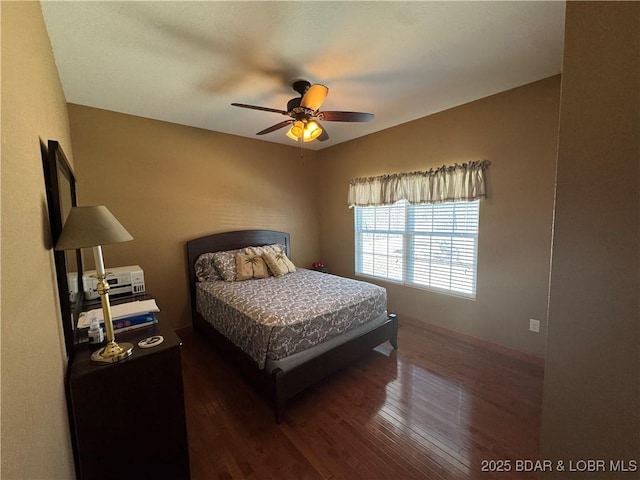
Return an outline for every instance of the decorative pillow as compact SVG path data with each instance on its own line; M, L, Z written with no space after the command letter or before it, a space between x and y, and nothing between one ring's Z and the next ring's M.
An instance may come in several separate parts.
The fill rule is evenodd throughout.
M237 250L222 251L213 253L213 262L218 272L221 276L223 280L231 282L236 280L236 268L235 255L242 252L242 249L235 249Z
M195 263L195 271L198 282L221 280L221 277L217 270L213 261L213 253L204 253L198 257Z
M265 278L269 276L269 272L263 258L259 255L240 253L235 254L236 272L236 280L245 280L257 278Z
M269 269L274 276L280 276L289 273L295 272L296 268L294 264L289 260L285 253L281 251L277 253L266 253L262 255L262 257L269 268Z
M245 253L257 255L262 255L268 253L278 253L284 251L284 247L279 244L271 244L273 245L255 246L245 247Z

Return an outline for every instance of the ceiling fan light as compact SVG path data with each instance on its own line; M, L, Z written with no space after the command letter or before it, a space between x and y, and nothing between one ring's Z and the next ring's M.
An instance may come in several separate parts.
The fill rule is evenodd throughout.
M292 133L293 127L293 126L287 131L286 136L295 141L298 141L298 138Z
M313 121L309 121L306 126L304 132L304 136L303 140L306 142L311 141L315 139L322 134L322 129L317 123Z
M299 120L296 120L290 129L290 133L297 139L301 137L303 137L305 128L305 126L303 122Z

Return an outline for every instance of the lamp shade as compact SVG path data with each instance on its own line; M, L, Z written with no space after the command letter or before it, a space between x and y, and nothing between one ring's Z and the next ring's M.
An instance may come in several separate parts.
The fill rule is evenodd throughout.
M306 142L311 141L318 137L323 131L318 124L314 121L309 121L305 127L303 139Z
M287 132L286 135L294 141L301 139L305 142L309 142L315 139L321 135L323 131L319 124L312 120L306 120L303 121L299 120L295 121Z
M294 137L299 138L303 136L305 126L303 122L299 120L297 120L292 126L290 130L290 131Z
M62 232L55 246L55 250L68 250L129 241L134 239L105 206L84 206L82 207L73 207L70 212L66 221Z

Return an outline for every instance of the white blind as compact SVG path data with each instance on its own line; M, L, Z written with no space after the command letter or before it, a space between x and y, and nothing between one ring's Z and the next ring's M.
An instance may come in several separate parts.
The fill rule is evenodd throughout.
M479 200L422 205L410 205L405 200L389 206L355 207L356 273L401 282L405 284L446 291L475 298L477 270L477 243L479 219Z

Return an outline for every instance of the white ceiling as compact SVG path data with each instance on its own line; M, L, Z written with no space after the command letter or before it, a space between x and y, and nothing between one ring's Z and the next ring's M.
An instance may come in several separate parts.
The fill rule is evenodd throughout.
M285 135L287 128L256 138L255 133L287 118L278 114L234 107L230 103L237 102L286 110L286 101L299 95L291 89L292 81L299 78L329 86L329 94L320 110L370 111L376 118L370 123L324 122L330 140L305 144L306 148L321 149L560 73L562 61L565 4L561 1L535 2L393 2L323 1L283 2L158 1L152 2L42 1L42 8L67 102L74 103L236 135L295 146Z

